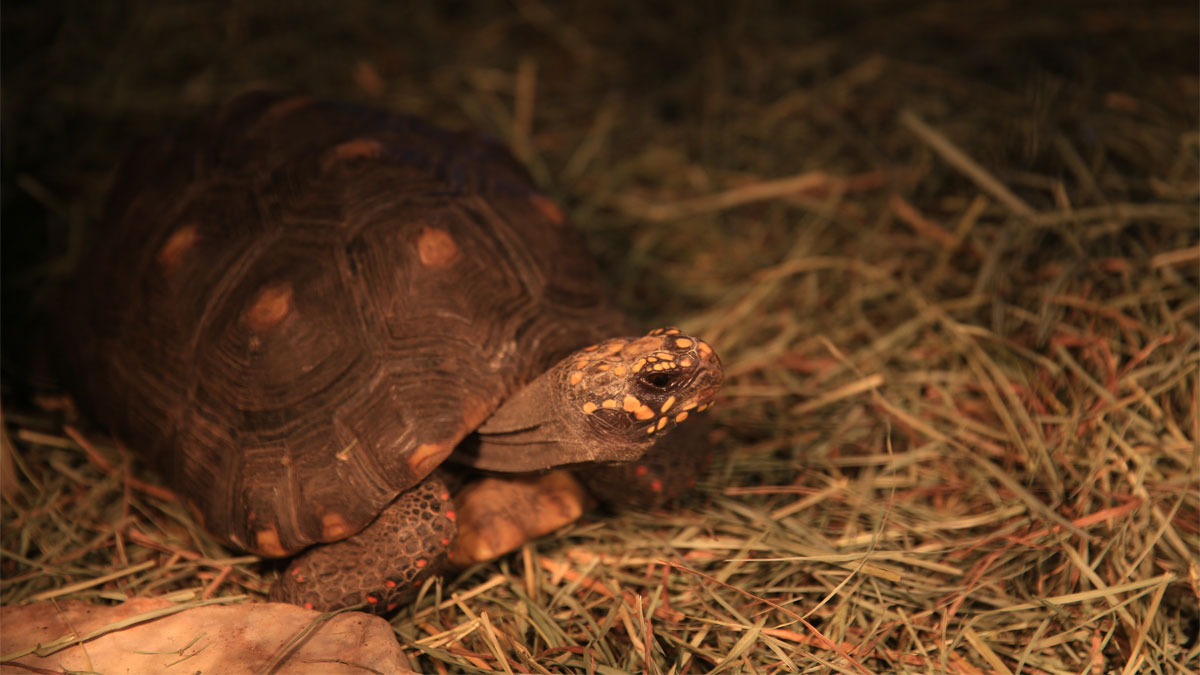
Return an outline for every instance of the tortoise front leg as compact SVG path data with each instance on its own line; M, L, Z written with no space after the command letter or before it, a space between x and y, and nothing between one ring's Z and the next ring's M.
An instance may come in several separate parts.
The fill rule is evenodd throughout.
M343 540L314 546L296 557L270 591L271 599L301 605L311 609L326 611L362 604L367 612L385 613L410 600L428 577L444 568L449 551L455 539L455 513L448 489L438 477L430 476L420 484L403 493L387 507L363 530Z

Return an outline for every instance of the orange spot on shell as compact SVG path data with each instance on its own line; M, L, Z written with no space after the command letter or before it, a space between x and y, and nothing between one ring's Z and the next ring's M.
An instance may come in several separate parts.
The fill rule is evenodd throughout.
M456 515L455 511L451 510L446 512L446 516L450 521L455 522L456 522Z
M385 586L388 588L393 588L396 586L396 582L390 579L385 581Z
M363 159L372 159L380 157L383 153L383 146L378 140L369 138L359 138L342 143L335 147L332 152L334 158L338 160Z
M286 556L289 552L282 546L278 532L274 527L268 527L256 532L255 536L256 540L256 552L266 556L279 557Z
M313 603L309 602L305 602L303 606L307 609L309 610L313 610L315 608L314 607Z
M639 465L635 467L635 475L640 477L646 475L649 469L646 465Z
M565 222L565 216L561 208L552 200L540 194L535 193L530 195L530 202L552 223L557 226L562 226Z
M332 512L322 515L322 536L325 541L336 541L344 538L352 533L353 529L341 514Z
M158 261L164 272L170 274L176 270L187 252L192 248L199 239L198 224L188 224L173 233L159 251L158 256Z
M408 459L407 464L414 475L423 477L429 474L452 450L452 446L447 443L425 443L418 446L411 454Z
M373 604L378 602L379 598L375 596L371 595L367 595L366 598L367 602Z
M293 290L289 283L281 283L268 286L262 289L244 316L245 323L255 332L265 331L281 322L293 309Z
M416 562L416 566L419 568L423 568L427 566L428 562L427 560L422 558L423 559L418 559Z
M283 99L273 104L265 110L258 122L265 122L281 118L306 107L315 101L312 97L302 96L296 96Z
M651 482L650 487L652 491L657 492L661 492L663 487L661 480L656 479Z
M460 254L459 248L450 234L441 228L425 227L418 236L417 243L418 253L421 263L427 267L443 267L453 262Z

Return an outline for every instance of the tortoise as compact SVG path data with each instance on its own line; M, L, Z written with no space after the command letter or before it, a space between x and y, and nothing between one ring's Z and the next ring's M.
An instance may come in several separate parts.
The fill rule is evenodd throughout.
M271 598L325 610L359 605L382 613L406 601L430 575L497 556L579 517L592 501L658 503L690 483L708 450L702 424L681 422L710 406L723 378L720 361L708 343L669 327L640 334L617 305L581 238L555 203L535 189L523 167L497 142L470 132L447 132L419 119L335 101L267 93L243 94L170 136L140 148L116 175L100 240L68 293L73 302L58 331L61 374L82 410L151 461L212 535L263 557L292 558L270 591Z

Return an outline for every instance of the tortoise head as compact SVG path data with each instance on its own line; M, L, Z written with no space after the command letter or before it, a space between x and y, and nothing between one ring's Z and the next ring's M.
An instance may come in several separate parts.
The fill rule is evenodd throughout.
M613 339L587 348L573 355L567 368L561 375L563 396L584 414L584 422L598 438L611 439L615 444L641 445L647 438L665 433L692 414L706 410L712 403L723 377L720 361L711 347L700 339L683 335L677 328L665 328L636 339Z
M479 468L496 471L532 471L560 465L588 462L616 462L636 460L661 437L690 416L709 409L722 382L723 370L719 359L710 345L675 328L661 328L641 337L611 339L574 352L510 398L482 425L477 436L461 446L458 459Z

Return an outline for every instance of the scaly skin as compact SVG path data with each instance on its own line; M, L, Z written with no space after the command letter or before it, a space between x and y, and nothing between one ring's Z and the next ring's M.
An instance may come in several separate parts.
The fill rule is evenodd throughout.
M456 532L454 507L444 483L432 475L422 483L405 492L362 531L341 541L315 546L296 557L269 592L272 600L288 602L324 611L363 604L365 612L386 613L412 599L427 578L443 569Z

